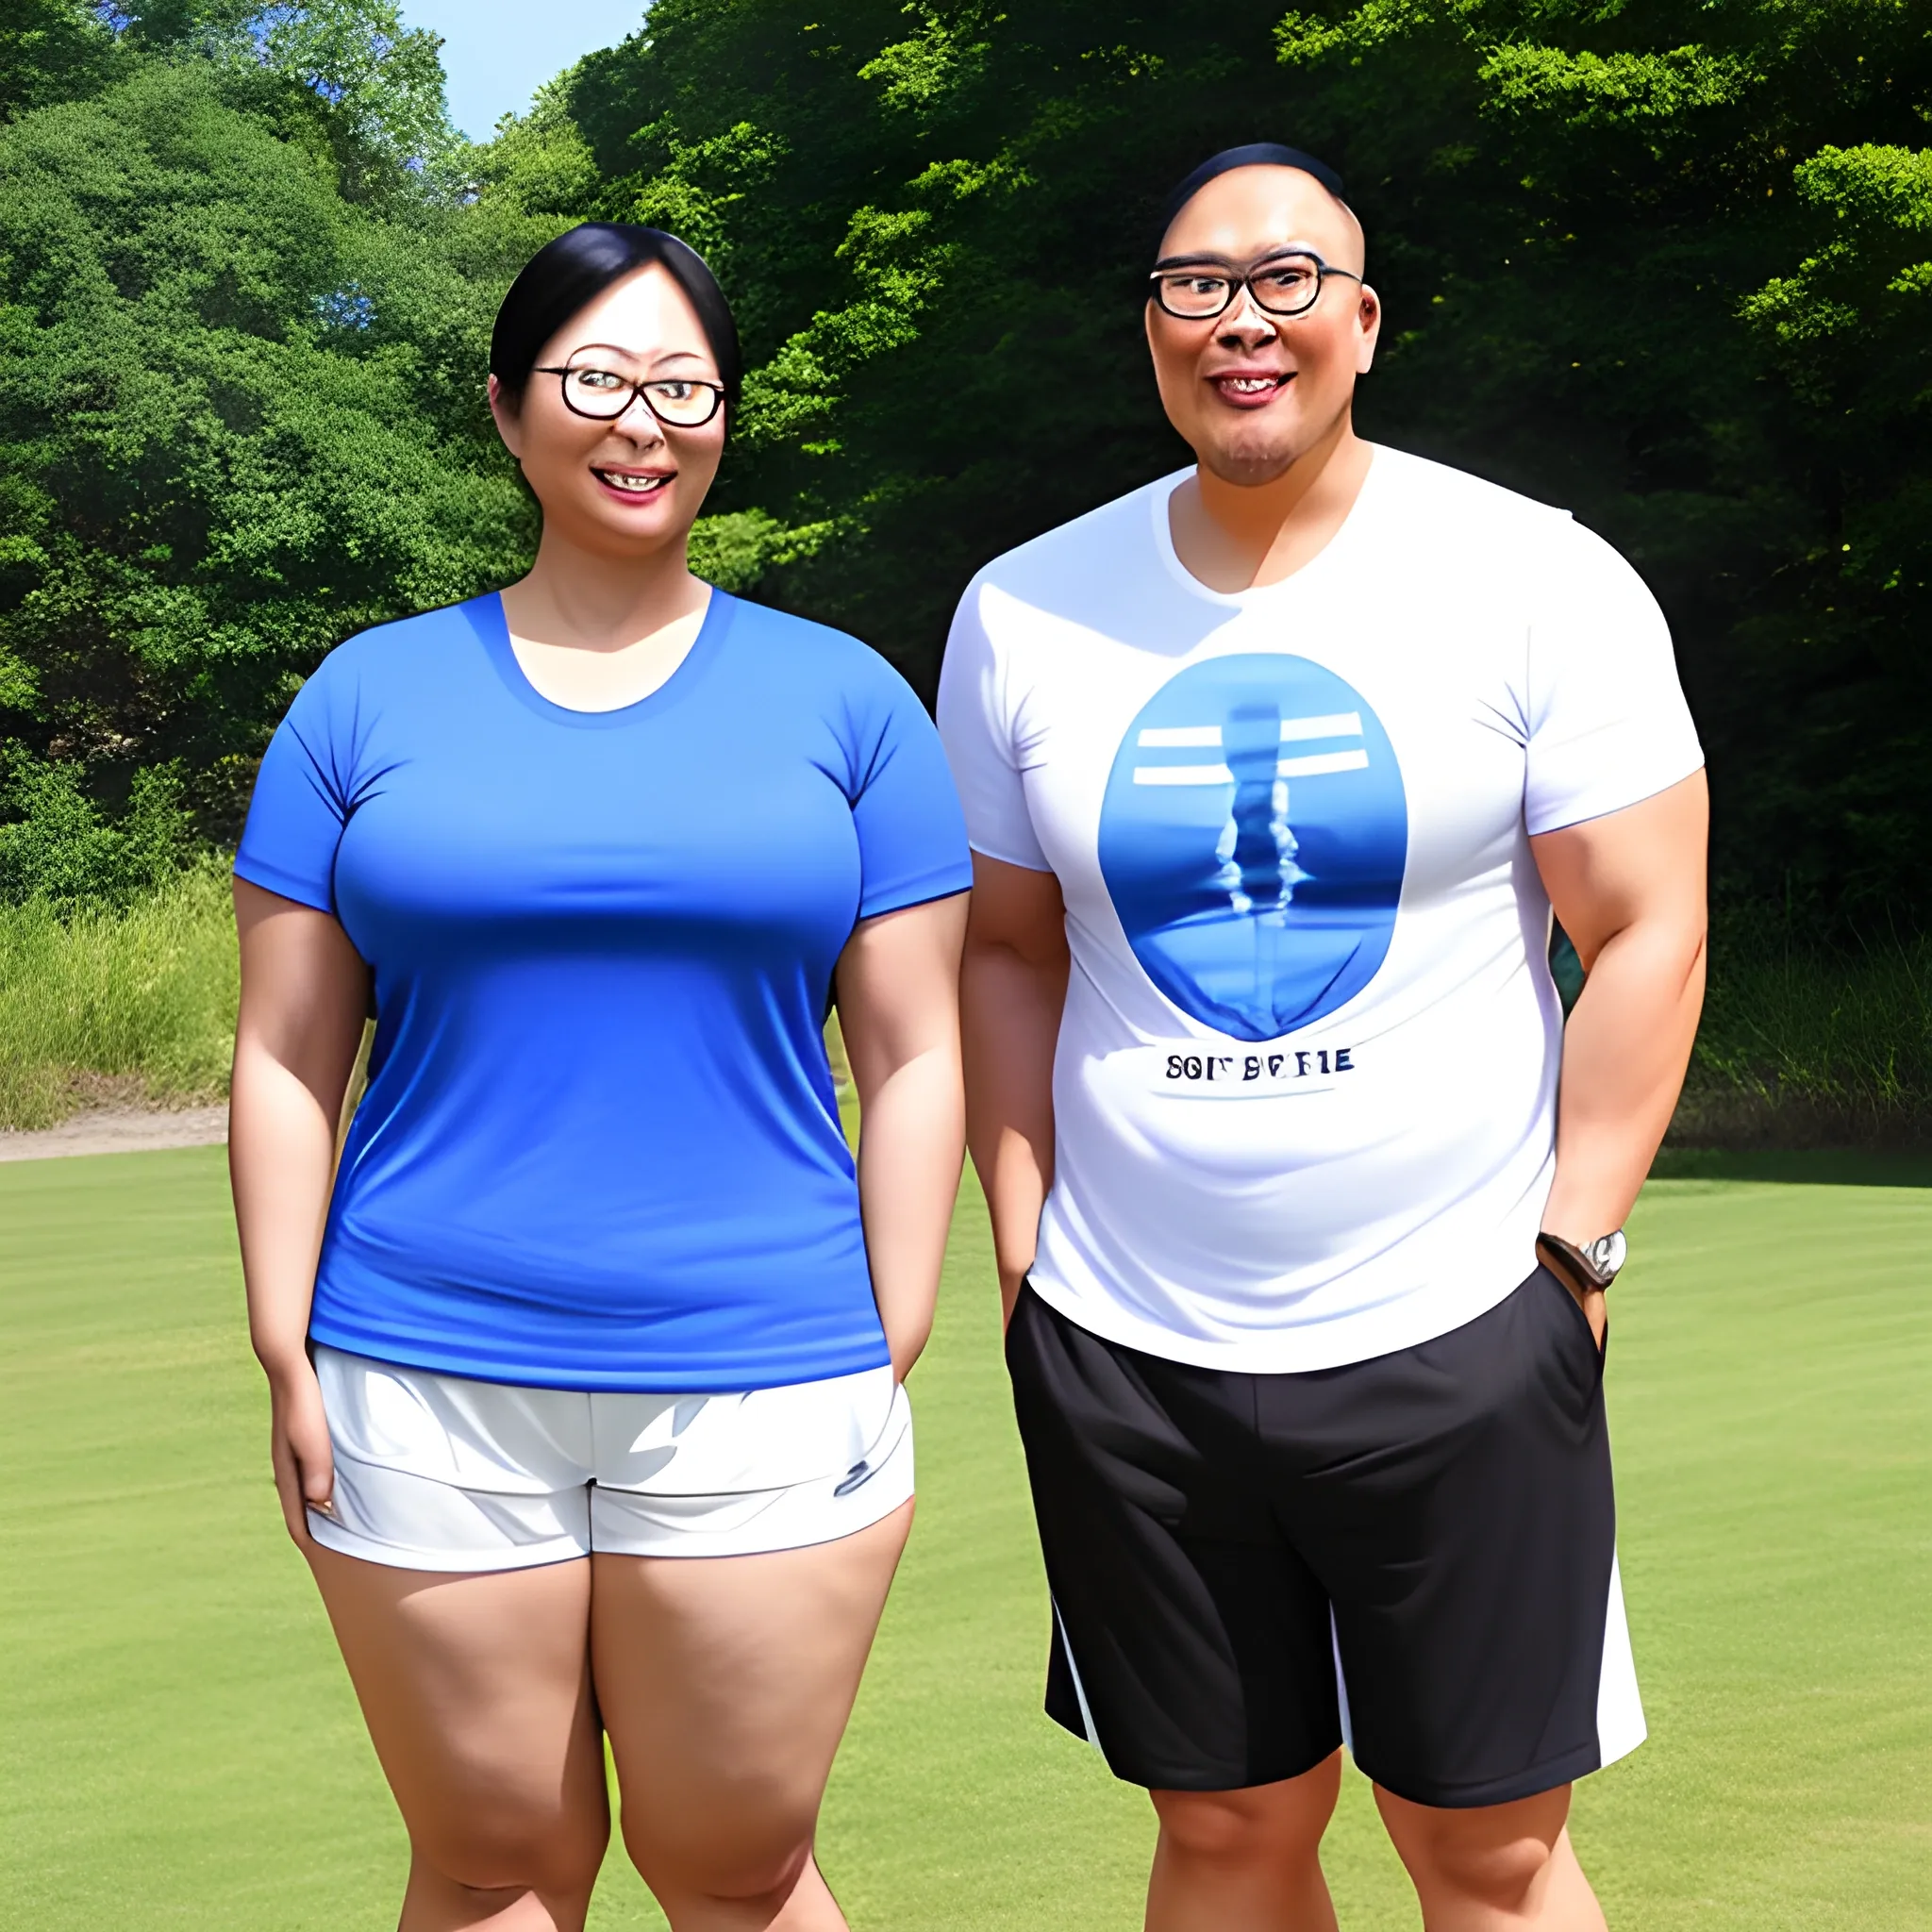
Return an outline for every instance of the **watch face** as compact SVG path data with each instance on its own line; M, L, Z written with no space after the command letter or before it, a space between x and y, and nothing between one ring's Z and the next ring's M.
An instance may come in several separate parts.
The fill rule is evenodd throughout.
M1585 1252L1597 1270L1607 1277L1614 1277L1624 1265L1627 1255L1627 1242L1624 1232L1620 1229L1599 1239L1589 1245Z

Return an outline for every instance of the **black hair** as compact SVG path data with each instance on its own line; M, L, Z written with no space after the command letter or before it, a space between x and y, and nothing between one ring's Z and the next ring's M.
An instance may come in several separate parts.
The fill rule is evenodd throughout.
M1257 165L1286 166L1308 174L1337 201L1346 206L1341 176L1325 163L1303 151L1265 141L1223 150L1196 167L1174 188L1166 200L1154 243L1156 250L1183 208L1209 182L1233 169Z
M727 425L735 415L741 392L743 361L734 319L717 280L702 258L679 238L659 229L633 224L584 223L553 239L520 272L498 310L491 336L490 369L511 400L519 404L537 358L547 341L575 314L614 283L643 267L661 264L691 301L724 387Z

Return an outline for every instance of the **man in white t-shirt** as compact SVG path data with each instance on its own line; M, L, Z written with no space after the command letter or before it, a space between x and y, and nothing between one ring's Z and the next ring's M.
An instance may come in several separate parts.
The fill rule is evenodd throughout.
M1382 319L1339 179L1311 158L1267 144L1216 156L1176 191L1149 284L1146 329L1163 407L1198 460L989 565L960 603L939 708L976 858L965 981L970 1141L992 1210L1015 1393L1055 1607L1047 1708L1152 1793L1161 1827L1147 1908L1150 1932L1334 1926L1317 1854L1348 1740L1435 1931L1604 1924L1565 1833L1571 1782L1640 1742L1643 1727L1624 1618L1601 1383L1605 1288L1623 1259L1622 1227L1675 1103L1702 1000L1706 803L1701 757L1657 606L1625 561L1565 513L1355 436L1350 403ZM1553 906L1591 974L1566 1032L1546 960Z

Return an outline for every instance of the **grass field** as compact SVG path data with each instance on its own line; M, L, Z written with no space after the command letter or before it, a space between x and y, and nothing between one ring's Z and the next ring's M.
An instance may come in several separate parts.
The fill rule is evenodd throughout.
M1617 1292L1611 1390L1621 1483L1624 1573L1654 1737L1641 1753L1581 1788L1574 1834L1620 1932L1932 1927L1932 1173L1902 1162L1677 1158L1681 1177L1653 1182L1632 1227L1637 1259ZM219 1149L0 1166L0 1923L25 1932L191 1926L208 1932L339 1932L392 1925L406 1848L303 1567L283 1538L263 1466L264 1400L246 1349ZM913 1381L920 1424L921 1518L827 1804L822 1857L859 1928L1097 1932L1135 1927L1150 1836L1145 1803L1037 1713L1046 1611L1000 1371L977 1205L963 1207L933 1350ZM1328 1851L1344 1928L1412 1928L1416 1915L1353 1774ZM591 1918L598 1928L661 1925L633 1875L613 1860Z

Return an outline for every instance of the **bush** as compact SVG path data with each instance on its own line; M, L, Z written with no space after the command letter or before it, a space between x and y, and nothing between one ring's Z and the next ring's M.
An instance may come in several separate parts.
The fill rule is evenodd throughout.
M87 907L61 913L44 897L0 908L0 1127L49 1125L93 1093L118 1089L156 1106L219 1100L226 1091L239 979L226 874L212 864L179 874L125 908Z
M79 769L72 763L40 762L18 751L0 770L7 776L0 796L18 818L0 826L0 902L17 905L42 899L56 911L74 911L86 905L120 907L155 889L199 855L175 766L153 767L135 774L125 815L118 824L108 824L82 788Z

